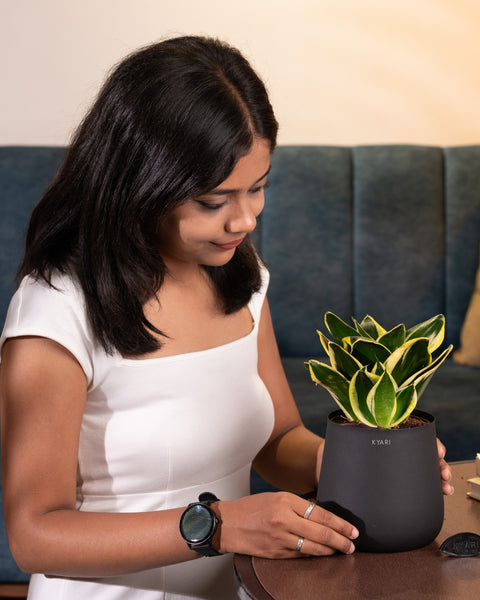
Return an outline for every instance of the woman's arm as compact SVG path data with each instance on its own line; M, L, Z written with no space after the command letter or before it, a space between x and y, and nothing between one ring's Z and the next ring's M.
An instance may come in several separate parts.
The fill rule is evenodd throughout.
M200 556L188 548L177 527L184 508L146 513L93 513L75 510L79 434L86 398L86 379L78 362L65 348L46 338L28 337L11 339L4 345L0 375L3 498L8 535L13 557L24 571L74 577L94 577L113 576L185 561ZM306 537L303 551L319 555L354 551L350 538L357 534L348 523L316 506L308 521L302 517L309 503L290 493L257 495L213 504L221 523L213 545L222 552L245 552L262 556L276 557L299 556L295 549L299 536Z
M75 508L78 449L80 426L86 399L86 382L84 374L76 359L63 347L47 338L13 338L4 345L0 375L3 501L9 541L14 558L24 571L73 576L108 576L152 568L197 557L196 553L189 550L177 530L182 509L146 513L120 514L79 512Z
M317 486L324 440L304 427L283 369L273 328L268 302L266 299L263 306L259 327L258 342L258 371L269 392L273 402L275 414L275 425L268 442L255 459L254 466L258 473L268 481L280 488L299 493L305 493L315 490Z
M188 548L177 527L184 508L146 513L90 513L76 510L76 485L79 435L86 399L86 379L78 362L65 348L46 338L13 338L4 344L0 376L3 497L7 529L13 557L24 571L76 577L97 577L118 575L185 561L200 556ZM309 503L291 493L263 494L213 504L221 523L213 545L222 552L244 552L261 556L278 557L299 556L295 548L300 536L306 537L303 552L319 555L353 551L351 540L357 534L350 524L316 506L308 521L302 517ZM295 431L280 412L280 421L289 432L286 439L294 439ZM306 459L319 443L309 437L311 452L306 452ZM288 455L288 443L279 445L279 453ZM306 487L310 486L311 476L305 473ZM304 462L300 456L298 466Z

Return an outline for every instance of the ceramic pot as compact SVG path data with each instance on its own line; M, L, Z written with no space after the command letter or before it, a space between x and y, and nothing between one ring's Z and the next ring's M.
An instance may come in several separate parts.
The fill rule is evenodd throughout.
M378 552L398 552L422 547L433 541L440 531L443 522L444 508L437 450L435 424L432 416L421 411L414 411L414 415L422 417L428 421L424 426L391 430L361 427L335 423L332 419L342 411L336 411L328 416L325 447L317 496L318 504L347 520L359 529L361 535L355 542L357 551Z

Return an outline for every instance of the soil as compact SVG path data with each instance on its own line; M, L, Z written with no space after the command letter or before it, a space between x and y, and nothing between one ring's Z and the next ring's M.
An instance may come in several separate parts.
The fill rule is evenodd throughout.
M406 420L399 425L391 428L391 430L404 429L420 427L429 423L430 422L426 419L417 415L410 415ZM362 423L350 421L342 414L335 416L332 420L333 422L347 426L361 428L372 428Z

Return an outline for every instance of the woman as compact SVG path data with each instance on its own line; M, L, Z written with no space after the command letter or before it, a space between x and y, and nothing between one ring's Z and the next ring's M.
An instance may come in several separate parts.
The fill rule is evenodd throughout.
M195 36L167 40L134 53L114 70L74 138L61 170L32 215L18 290L11 303L3 335L0 376L4 505L11 550L20 567L32 573L29 599L203 598L224 600L235 597L231 559L233 551L272 558L352 552L358 532L350 524L290 492L249 495L250 465L277 486L299 494L316 488L323 441L303 427L282 369L265 296L269 276L248 239L263 206L271 155L276 143L277 124L262 82L238 51L215 40ZM443 479L450 478L442 453Z

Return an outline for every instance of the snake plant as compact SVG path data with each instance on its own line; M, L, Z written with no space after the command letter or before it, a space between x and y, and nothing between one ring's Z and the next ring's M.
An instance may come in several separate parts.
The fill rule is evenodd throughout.
M321 343L329 358L331 366L316 360L309 360L305 364L314 382L326 388L333 397L349 421L357 421L368 426L388 429L398 426L408 418L435 371L453 349L451 345L434 359L432 354L444 342L445 318L441 314L408 329L401 323L388 332L368 314L360 323L352 318L353 327L331 312L326 312L324 321L333 341L329 340L322 332L318 331Z

